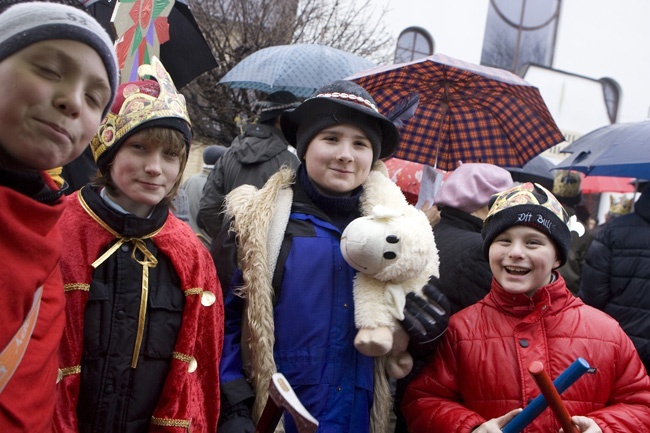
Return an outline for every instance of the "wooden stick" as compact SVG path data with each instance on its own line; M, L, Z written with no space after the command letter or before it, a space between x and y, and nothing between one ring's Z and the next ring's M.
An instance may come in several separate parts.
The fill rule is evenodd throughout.
M275 403L271 397L269 397L261 415L255 431L255 433L273 433L281 418L284 410Z
M571 417L566 408L558 392L544 368L543 364L538 361L530 363L528 370L535 381L545 399L553 412L558 419L563 429L564 433L579 433L579 432L572 422Z

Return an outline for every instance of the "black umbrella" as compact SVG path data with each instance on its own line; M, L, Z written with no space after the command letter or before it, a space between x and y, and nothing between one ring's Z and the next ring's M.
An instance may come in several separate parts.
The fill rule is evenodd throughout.
M530 160L522 167L505 167L505 169L511 173L514 182L535 182L540 184L550 190L554 189L553 188L555 172L551 171L555 169L555 164L548 159L540 155L538 155Z
M170 40L160 45L160 59L172 78L177 88L181 88L201 74L217 67L217 62L187 4L180 0L176 0L168 18ZM88 0L83 2L91 15L93 15L115 40L116 36L110 20L117 0Z

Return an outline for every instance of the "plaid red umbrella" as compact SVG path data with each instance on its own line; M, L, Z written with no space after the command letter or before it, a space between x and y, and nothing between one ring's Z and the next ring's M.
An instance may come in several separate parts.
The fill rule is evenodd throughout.
M420 101L413 117L406 121L401 131L401 141L395 156L407 160L427 164L445 170L453 170L460 162L483 162L505 167L520 167L543 151L564 140L538 89L516 75L504 70L476 65L438 54L414 61L371 69L346 78L363 86L373 97L382 113L387 113L394 104L413 93L419 93Z

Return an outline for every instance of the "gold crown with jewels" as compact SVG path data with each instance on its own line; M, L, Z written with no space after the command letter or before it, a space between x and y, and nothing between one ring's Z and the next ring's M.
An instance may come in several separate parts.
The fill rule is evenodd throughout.
M146 93L142 86L143 81L127 83L120 87L115 103L100 126L90 145L95 161L105 152L131 131L138 126L156 119L177 118L186 122L190 131L191 124L184 96L178 92L169 74L158 58L153 56L149 65L140 65L137 70L139 78L143 80L148 78L155 79L159 87L159 92L157 96ZM118 113L113 112L120 103ZM119 102L123 97L123 102Z

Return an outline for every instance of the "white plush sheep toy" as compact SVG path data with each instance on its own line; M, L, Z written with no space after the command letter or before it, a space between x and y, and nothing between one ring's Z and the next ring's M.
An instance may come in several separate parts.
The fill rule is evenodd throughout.
M406 350L409 338L397 321L405 319L403 312L406 294L413 291L419 294L431 275L438 276L438 254L430 224L424 213L409 205L395 208L378 205L372 208L371 214L354 220L346 227L341 239L341 249L344 259L358 272L354 281L355 320L358 331L353 344L362 353L369 356L388 355L387 372L391 377L398 378L406 376L412 368L413 360Z

